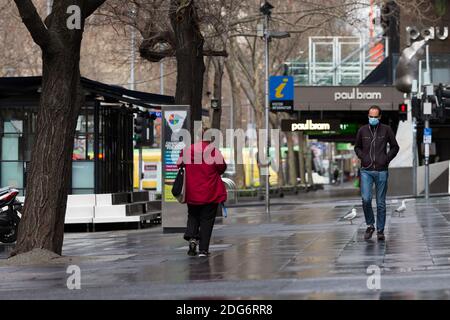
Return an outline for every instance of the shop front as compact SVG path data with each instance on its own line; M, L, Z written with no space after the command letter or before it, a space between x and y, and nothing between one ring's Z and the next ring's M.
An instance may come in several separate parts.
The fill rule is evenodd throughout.
M82 85L86 93L86 98L79 115L76 127L72 159L71 194L83 194L124 192L133 191L133 115L137 110L136 106L159 110L161 105L173 104L174 100L172 97L133 91L82 78ZM0 186L11 186L20 190L23 196L26 192L26 180L36 128L37 115L40 94L41 77L23 77L19 78L0 78Z

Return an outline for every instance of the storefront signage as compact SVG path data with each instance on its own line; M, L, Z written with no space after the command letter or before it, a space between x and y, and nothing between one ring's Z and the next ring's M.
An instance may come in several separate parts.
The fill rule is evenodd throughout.
M421 37L426 40L435 40L433 39L446 40L448 37L448 27L432 27L426 28L421 30L415 26L408 26L409 27L406 27L407 36L407 40L408 38L410 43L411 39L413 41L417 40Z
M377 86L295 86L295 105L294 110L299 111L328 111L333 112L338 111L363 111L365 114L371 105L378 105L384 111L398 111L398 103L404 101L403 93L397 90L395 86L386 86L381 85ZM305 113L304 118L309 118ZM333 114L332 118L337 119Z
M171 192L172 187L178 171L177 163L181 150L185 148L186 144L191 143L188 141L184 141L186 131L189 127L190 122L189 117L189 106L162 106L162 130L161 145L162 167L161 181L162 191L162 225L165 232L170 229L174 229L185 228L186 224L186 206L178 202Z
M345 100L381 100L382 98L382 93L380 92L361 92L359 88L353 88L351 91L337 92L334 93L334 101Z
M294 106L294 78L291 76L271 76L269 80L269 85L270 111L292 111Z
M282 120L281 124L281 128L284 132L307 131L336 131L340 129L340 120L314 120L308 119L304 121L286 120Z
M179 157L181 150L186 146L184 141L180 142L178 133L182 128L187 129L187 121L186 123L187 112L182 110L176 110L172 111L166 111L164 114L164 150L163 154L164 160L164 200L167 202L177 202L176 198L172 195L171 190L174 181L178 172L178 168L176 163Z

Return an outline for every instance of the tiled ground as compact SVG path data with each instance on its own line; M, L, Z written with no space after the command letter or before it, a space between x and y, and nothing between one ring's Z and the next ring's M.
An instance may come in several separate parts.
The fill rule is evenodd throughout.
M178 234L162 234L161 228L91 233L66 233L63 255L91 257L91 259L76 259L74 263L81 268L81 290L68 290L66 285L67 277L67 265L24 267L0 267L0 299L32 298L75 299L175 299L179 298L256 299L448 299L450 295L450 198L433 198L426 202L422 200L408 200L406 212L399 216L391 214L398 203L389 203L386 230L387 241L380 243L376 240L364 241L362 237L365 229L363 214L361 208L353 225L340 218L354 205L360 205L359 201L341 199L341 202L318 201L296 205L294 197L283 199L287 203L273 206L271 216L266 216L263 207L229 208L229 217L215 227L211 248L212 254L209 258L188 257L186 244ZM381 269L381 290L371 290L367 288L368 266L375 266ZM0 259L6 257L11 248L0 243Z

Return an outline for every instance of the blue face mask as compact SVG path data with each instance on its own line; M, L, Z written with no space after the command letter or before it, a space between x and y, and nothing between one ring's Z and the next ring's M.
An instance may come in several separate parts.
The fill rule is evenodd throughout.
M370 118L369 116L369 124L373 126L374 126L378 125L379 121L379 119L377 118Z

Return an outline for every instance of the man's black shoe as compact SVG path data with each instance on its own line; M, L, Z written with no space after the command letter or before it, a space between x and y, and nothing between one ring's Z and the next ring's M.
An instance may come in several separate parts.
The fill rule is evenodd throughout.
M197 253L196 249L197 245L197 241L195 239L191 239L189 242L189 248L188 255L191 256L195 256Z
M377 238L379 241L383 241L385 240L385 236L383 232L377 232Z
M371 239L373 234L375 230L376 229L372 226L369 226L366 230L364 235L364 239L367 240Z

